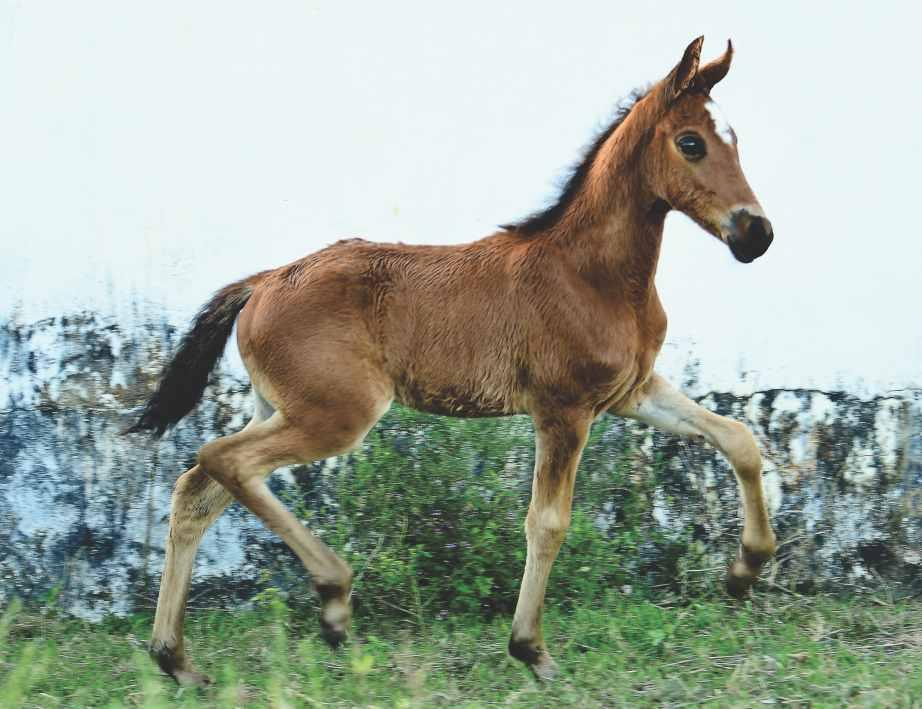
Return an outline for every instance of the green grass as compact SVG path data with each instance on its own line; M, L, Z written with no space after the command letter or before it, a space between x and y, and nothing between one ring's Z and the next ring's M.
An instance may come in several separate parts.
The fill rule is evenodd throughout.
M548 614L545 633L563 671L559 681L540 687L505 651L510 618L492 620L414 618L411 626L392 619L358 618L352 643L334 653L318 637L314 616L299 615L275 600L262 609L244 612L191 610L187 625L190 653L200 669L216 677L216 685L204 690L179 689L156 671L143 650L152 623L148 615L94 624L9 608L0 627L0 707L167 706L326 706L532 706L536 707L649 706L763 706L767 704L820 707L859 706L922 706L922 606L917 602L893 603L867 597L848 599L791 597L763 593L742 604L711 600L670 606L611 593L602 606Z

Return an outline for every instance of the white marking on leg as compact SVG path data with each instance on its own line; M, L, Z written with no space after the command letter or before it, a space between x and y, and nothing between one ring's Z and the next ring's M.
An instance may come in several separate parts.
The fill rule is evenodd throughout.
M721 110L714 101L707 101L705 107L708 111L714 124L715 131L720 138L727 144L733 146L735 134L732 128Z

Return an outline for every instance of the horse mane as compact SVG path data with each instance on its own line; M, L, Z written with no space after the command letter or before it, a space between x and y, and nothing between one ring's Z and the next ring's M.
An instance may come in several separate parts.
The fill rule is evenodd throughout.
M584 186L592 164L606 141L622 124L639 101L649 93L650 88L639 88L634 90L626 97L619 102L615 115L608 126L598 134L584 151L582 157L569 172L555 201L545 208L532 214L520 221L502 225L501 229L528 236L547 230L559 223Z

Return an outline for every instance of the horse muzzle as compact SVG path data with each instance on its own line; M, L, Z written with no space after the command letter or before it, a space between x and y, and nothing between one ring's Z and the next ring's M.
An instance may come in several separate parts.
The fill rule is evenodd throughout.
M748 264L765 253L773 241L773 230L770 221L762 215L754 214L746 209L739 209L732 212L728 227L723 230L724 240L737 260Z

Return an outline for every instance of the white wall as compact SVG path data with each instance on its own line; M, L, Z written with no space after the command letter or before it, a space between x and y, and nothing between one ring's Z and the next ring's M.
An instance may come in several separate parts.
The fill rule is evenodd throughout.
M917 11L908 4L696 3L522 3L457 4L296 2L4 3L0 9L0 311L28 319L84 306L117 313L136 296L183 322L212 290L243 274L285 262L343 236L424 243L469 241L542 205L554 192L554 182L629 89L665 74L694 36L706 34L705 58L716 55L731 36L738 51L731 74L714 92L739 136L743 167L775 226L776 242L764 259L745 267L681 215L670 216L658 283L671 320L663 367L674 372L693 348L709 386L730 386L746 368L750 386L863 385L877 391L922 381L922 336L917 279L922 263L922 240L915 218L920 152Z

